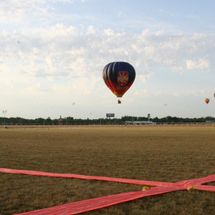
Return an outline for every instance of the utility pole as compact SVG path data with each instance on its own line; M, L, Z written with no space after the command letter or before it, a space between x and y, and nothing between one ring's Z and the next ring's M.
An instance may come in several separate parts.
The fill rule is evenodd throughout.
M149 114L147 115L148 123L150 121L151 117L151 115Z

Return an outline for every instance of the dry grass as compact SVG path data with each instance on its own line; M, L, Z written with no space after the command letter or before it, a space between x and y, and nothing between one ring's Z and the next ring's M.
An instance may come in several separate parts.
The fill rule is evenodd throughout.
M168 126L158 127L116 127L81 127L59 128L22 128L0 129L0 167L36 170L54 172L73 173L89 175L95 175L130 178L166 181L176 181L185 179L205 176L209 174L214 174L215 170L215 127L176 126L172 127ZM28 176L0 174L0 214L3 215L43 208L64 203L96 197L110 194L142 189L141 187L130 185L102 182L61 179L41 178ZM195 191L188 192L184 191L172 193L161 196L143 199L136 201L115 206L105 209L89 213L90 214L108 214L119 215L130 214L134 215L147 214L154 215L169 214L186 215L184 214L206 215L215 214L215 197L214 193Z

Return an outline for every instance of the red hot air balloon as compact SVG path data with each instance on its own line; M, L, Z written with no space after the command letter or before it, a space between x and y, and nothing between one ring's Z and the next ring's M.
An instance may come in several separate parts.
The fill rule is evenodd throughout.
M113 62L106 65L103 70L103 78L105 83L110 90L118 97L122 97L126 91L130 88L133 83L135 79L135 71L134 67L130 64L126 62ZM119 99L118 101L119 105L121 102Z
M205 98L205 102L207 105L210 101L210 99L209 98Z

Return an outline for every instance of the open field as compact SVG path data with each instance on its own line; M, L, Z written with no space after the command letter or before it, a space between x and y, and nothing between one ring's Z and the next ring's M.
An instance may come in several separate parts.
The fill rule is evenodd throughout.
M83 126L75 127L64 128L18 128L0 129L0 167L43 171L105 176L173 182L185 179L202 177L215 173L215 127L199 126L140 126L116 127ZM141 190L141 186L102 182L47 178L4 174L0 174L0 214L5 215L58 205L64 203L128 191ZM191 214L200 215L215 215L215 193L193 190L189 192L183 191L167 194L160 196L146 198L131 202L88 213L94 215L98 214L117 215L146 215L159 215L163 214L180 215Z

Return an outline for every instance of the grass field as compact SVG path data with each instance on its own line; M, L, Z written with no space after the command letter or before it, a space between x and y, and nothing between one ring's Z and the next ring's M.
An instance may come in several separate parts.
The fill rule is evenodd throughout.
M186 126L122 127L98 127L43 128L18 128L0 129L0 167L55 172L70 173L139 179L176 182L180 180L205 176L215 173L215 127L197 126ZM141 190L140 186L113 183L49 178L2 174L0 172L0 214L5 215L32 210L43 208L64 203L128 191ZM160 196L146 198L131 202L88 213L94 215L98 214L115 215L162 215L186 215L215 215L215 193L193 190L170 193Z

